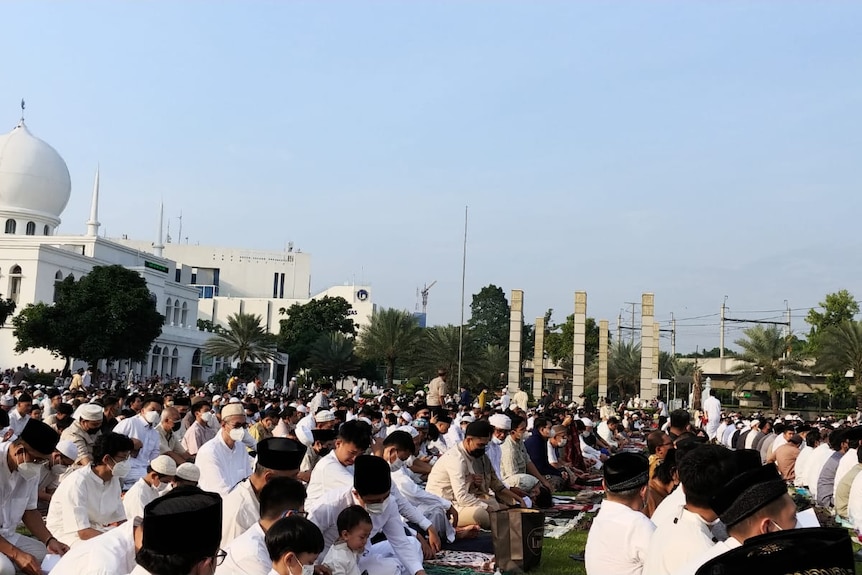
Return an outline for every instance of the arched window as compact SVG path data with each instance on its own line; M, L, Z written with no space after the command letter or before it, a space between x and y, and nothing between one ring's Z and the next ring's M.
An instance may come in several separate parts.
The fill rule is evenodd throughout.
M16 221L13 219L7 219L5 225L5 233L8 234L15 234L16 232Z
M31 236L35 235L36 229L36 224L31 221L26 224L26 235L30 235Z
M180 325L180 303L178 299L174 303L173 319L172 320L174 325Z
M201 363L202 357L202 353L200 349L196 349L193 354L192 361L192 365L194 366L198 366L202 365Z
M63 279L63 275L61 271L58 270L55 274L55 280L60 281Z
M57 285L63 280L63 276L62 272L58 270L55 274L54 288L52 301L57 302Z
M155 356L160 356L162 351L160 347L157 345L155 346L154 347L152 353Z
M44 236L48 236L52 234L50 234L50 229L48 225L45 225L43 229L43 234Z
M174 347L172 352L172 356L174 357L178 357L179 356L179 352L177 347Z
M187 302L184 301L182 304L181 311L181 323L184 327L187 325L188 317L188 306Z
M166 300L165 313L165 323L169 323L172 319L172 300L173 299L169 298Z
M21 290L22 274L22 269L19 265L15 265L10 269L9 278L9 282L8 297L17 303L19 300Z

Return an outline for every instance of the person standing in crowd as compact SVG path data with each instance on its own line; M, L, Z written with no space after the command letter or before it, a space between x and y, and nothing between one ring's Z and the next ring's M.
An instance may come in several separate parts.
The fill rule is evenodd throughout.
M74 547L80 542L94 538L120 524L127 519L121 496L121 482L130 469L129 459L133 444L129 437L111 432L100 436L93 447L93 462L72 472L61 482L50 503L46 523L49 528L62 543Z
M14 575L19 571L31 575L40 575L42 561L47 553L62 555L68 551L68 546L58 541L45 524L37 509L37 498L40 469L51 457L60 439L55 431L41 421L29 420L16 440L0 442L0 503L0 575ZM29 531L30 537L17 533L17 526L22 523Z
M447 380L448 374L447 370L442 368L437 370L437 376L430 381L426 398L426 404L431 410L436 412L441 406L445 404L445 398L448 393L448 387Z
M314 397L308 407L309 409L309 413L314 414L321 410L328 410L330 407L329 397L332 391L332 382L324 382L320 384L318 393Z
M609 458L603 468L603 486L606 496L588 534L585 550L585 564L587 575L606 575L614 573L636 575L647 573L644 569L650 542L656 526L642 513L649 476L649 461L643 455L632 453L620 453Z
M243 441L248 432L245 411L240 403L230 403L221 410L221 429L214 438L200 447L196 457L196 465L200 468L201 476L199 483L202 490L216 492L224 498L243 480L251 474L251 461Z
M225 516L223 520L221 545L223 549L234 539L260 520L259 510L260 506L259 495L267 484L279 477L296 479L300 464L305 452L305 447L297 442L284 438L268 438L258 443L257 458L253 473L246 479L242 480L224 499Z
M707 419L706 428L707 437L711 441L716 439L718 429L721 423L721 405L720 401L716 396L712 394L710 388L703 389L704 398L702 400L703 409Z

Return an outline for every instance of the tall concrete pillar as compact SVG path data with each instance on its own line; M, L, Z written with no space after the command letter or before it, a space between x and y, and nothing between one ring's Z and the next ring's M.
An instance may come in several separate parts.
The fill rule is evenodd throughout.
M540 317L535 319L535 330L533 362L533 382L532 389L533 397L537 398L541 397L541 392L543 388L544 376L543 378L544 352L544 343L545 321L544 317Z
M521 352L523 321L523 290L513 290L511 295L510 312L509 350L508 381L508 387L511 393L517 392L520 388L521 378Z
M600 320L599 325L599 345L598 368L598 393L599 397L607 397L608 387L608 369L609 347L609 324L608 320Z
M573 361L572 398L574 401L584 392L585 384L585 349L586 329L587 293L583 291L575 292Z
M654 398L656 394L653 388L652 382L655 351L654 336L654 294L645 292L642 296L641 348L641 375L639 395L641 399L645 399L649 400Z

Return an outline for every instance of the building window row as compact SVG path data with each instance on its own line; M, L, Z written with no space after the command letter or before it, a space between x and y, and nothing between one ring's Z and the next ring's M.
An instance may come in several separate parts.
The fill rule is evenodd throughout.
M17 221L13 219L7 219L5 223L5 234L15 234L17 230ZM36 223L31 221L26 223L25 230L25 234L32 236L36 235ZM50 228L48 225L44 225L43 230L43 235L47 236L50 235Z

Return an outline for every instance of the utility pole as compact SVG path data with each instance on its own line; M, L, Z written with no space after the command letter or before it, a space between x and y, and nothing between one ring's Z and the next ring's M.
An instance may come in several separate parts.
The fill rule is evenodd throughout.
M725 323L726 301L728 296L725 296L721 307L720 318L720 357L722 360L725 356Z
M617 329L617 345L621 344L622 342L621 338L622 328L621 321L622 323L622 312L621 310L618 316Z
M671 357L675 359L676 332L676 324L674 316L671 311Z
M633 345L635 334L634 335L635 321L635 308L638 302L625 302L626 304L631 306L631 330L630 332L631 336L630 343Z

